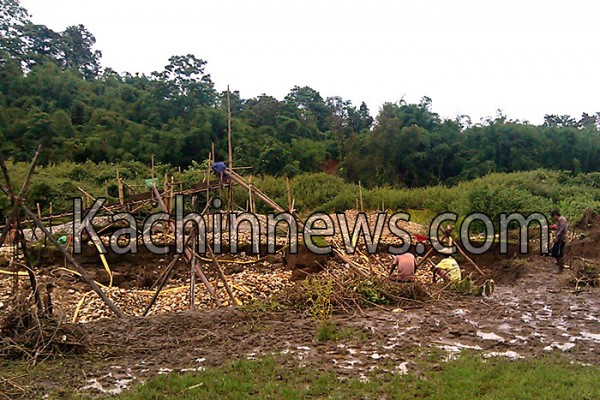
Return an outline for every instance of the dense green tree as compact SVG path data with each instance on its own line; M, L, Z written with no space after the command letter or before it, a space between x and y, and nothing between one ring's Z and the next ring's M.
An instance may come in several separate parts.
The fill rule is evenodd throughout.
M21 38L22 30L25 25L30 24L29 14L25 8L21 6L18 0L0 0L0 53L5 53L2 57L2 65L7 60L7 56L17 59L22 55L21 44Z
M64 58L63 63L66 68L74 68L81 72L85 78L90 79L99 75L101 69L100 64L100 60L102 53L98 50L92 49L96 42L94 35L89 32L82 24L74 26L69 26L61 35L62 49Z
M301 87L295 86L285 98L285 101L299 113L301 118L314 120L318 129L321 131L325 131L329 128L331 111L322 97L319 92L307 86Z
M41 164L69 161L121 162L135 160L149 164L153 154L158 163L184 167L202 164L214 146L216 160L228 160L228 120L226 92L217 93L204 60L191 54L171 56L163 70L149 75L130 73L119 74L109 68L100 68L100 52L94 49L95 38L83 25L75 25L58 34L44 25L33 24L26 10L15 0L0 0L0 136L2 153L16 161L28 161L39 142L46 147ZM571 174L600 171L600 133L598 129L599 114L583 114L579 120L567 115L546 115L544 124L540 126L508 119L500 110L496 116L474 125L467 115L445 120L434 112L432 99L426 96L413 105L404 101L383 104L374 120L364 102L358 108L340 96L325 97L309 86L294 86L283 100L265 94L246 100L235 90L230 91L234 155L234 165L251 167L254 174L289 175L326 170L367 186L424 186L436 184L453 184L495 172L525 171L543 168L567 171ZM491 192L483 191L476 201L485 202Z

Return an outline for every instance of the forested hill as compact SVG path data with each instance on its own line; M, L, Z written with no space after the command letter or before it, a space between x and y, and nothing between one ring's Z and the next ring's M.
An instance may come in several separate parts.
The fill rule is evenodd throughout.
M83 25L73 26L60 33L34 23L17 0L0 0L0 131L3 154L17 161L29 161L38 142L46 146L43 163L136 160L149 163L152 153L159 162L183 167L206 159L213 142L219 159L227 159L227 113L226 94L216 90L205 61L193 55L177 55L170 58L163 70L148 75L116 72L100 65L101 53L94 48L95 38ZM449 184L491 173L545 168L578 172L600 171L600 134L598 130L598 115L583 114L581 118L547 115L542 126L511 120L500 113L494 118L472 124L468 115L446 120L433 112L431 99L424 97L418 105L401 102L383 104L374 120L364 102L359 107L337 96L325 97L312 87L295 86L283 100L266 95L244 100L235 90L230 94L235 165L252 166L254 174L287 175L325 170L369 186L397 185L420 186L442 183Z

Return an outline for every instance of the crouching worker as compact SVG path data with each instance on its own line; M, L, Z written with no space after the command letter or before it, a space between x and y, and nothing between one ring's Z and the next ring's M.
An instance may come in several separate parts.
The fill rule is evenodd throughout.
M461 281L462 279L461 271L459 266L455 259L451 257L447 257L441 261L436 265L432 268L433 276L433 281L435 284L439 275L444 281L456 283Z
M417 268L417 263L416 259L414 255L410 253L406 253L395 256L392 264L388 278L394 281L399 282L413 282L414 278Z

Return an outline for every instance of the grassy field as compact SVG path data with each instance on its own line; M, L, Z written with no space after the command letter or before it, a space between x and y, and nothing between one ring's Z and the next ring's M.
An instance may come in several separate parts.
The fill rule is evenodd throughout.
M419 373L404 375L373 371L367 379L343 379L330 372L286 367L273 358L268 358L257 361L236 361L222 367L183 375L175 374L160 376L122 395L122 400L153 399L273 399L286 400L311 398L318 399L412 399L416 398L439 399L596 399L600 398L600 371L597 367L576 365L557 358L549 358L541 360L513 361L502 359L483 360L476 355L467 355L440 366L430 366Z

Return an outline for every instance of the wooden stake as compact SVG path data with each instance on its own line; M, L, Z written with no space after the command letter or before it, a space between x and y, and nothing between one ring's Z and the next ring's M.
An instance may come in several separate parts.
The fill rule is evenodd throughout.
M362 187L360 180L359 182L359 191L360 207L360 211L363 212L364 212L364 206L363 202Z
M52 235L53 232L53 222L52 218L53 210L53 204L54 203L50 202L49 207L49 214L50 212L49 220L49 230Z
M151 157L151 173L152 185L154 185L155 171L155 165L154 154L152 154Z
M208 163L207 170L205 178L207 185L209 185L210 180L211 166L212 162L213 164L213 160L211 157L211 153L208 154L208 158L209 162ZM209 204L210 196L210 191L208 190L206 190L206 202L207 206Z
M170 200L169 196L169 192L168 179L167 175L165 172L163 179L163 192L164 200L166 205L167 211L164 211L168 213L169 213L170 207L169 200Z
M252 214L253 210L252 199L253 198L252 185L253 187L252 179L252 175L250 175L249 178L248 193L249 191L249 210Z
M116 173L117 177L118 193L119 199L119 203L123 206L125 205L124 192L123 183L120 177L119 170L117 169Z
M194 233L191 244L193 250L192 257L190 264L190 310L195 310L195 278L196 256L196 250L195 252L196 244L196 236Z
M228 127L228 166L230 169L233 168L232 159L232 151L231 130L231 116L230 97L230 93L229 84L227 87L227 95Z
M36 206L38 217L41 221L42 217L41 212L41 208L39 202L36 202ZM45 245L47 242L47 238L43 239L45 240Z
M174 213L173 212L174 204L174 199L175 187L174 178L175 177L171 176L170 196L169 197L169 206L170 214Z
M286 177L286 187L288 202L288 208L290 213L294 213L292 198L291 190L291 186L289 177Z

